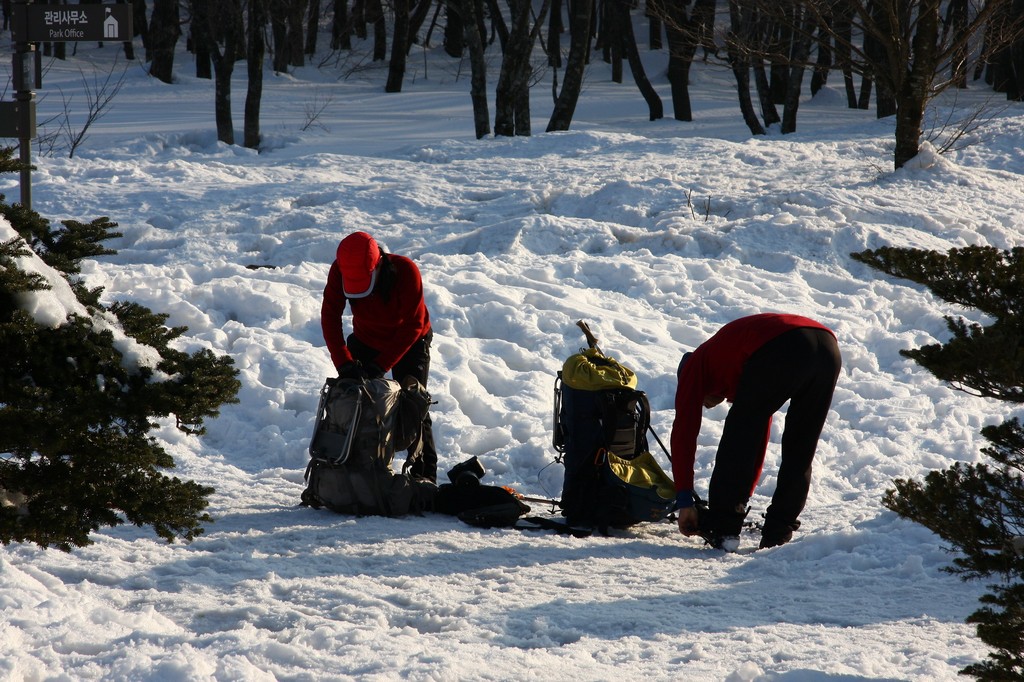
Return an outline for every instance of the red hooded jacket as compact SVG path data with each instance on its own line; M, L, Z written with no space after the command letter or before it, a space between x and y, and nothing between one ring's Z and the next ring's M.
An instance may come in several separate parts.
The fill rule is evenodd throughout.
M410 258L393 254L385 254L395 269L394 283L385 301L378 287L366 297L348 300L343 291L341 273L336 261L331 265L323 295L321 322L324 337L333 362L338 368L354 359L346 344L342 319L347 303L351 308L353 333L359 340L378 351L377 364L385 372L391 369L415 343L430 331L431 325L424 299L421 273Z
M781 334L793 329L809 327L832 332L827 327L809 318L790 314L764 313L741 318L728 323L694 351L679 373L675 402L675 417L671 434L671 453L673 476L677 491L692 491L694 486L694 464L698 437L701 425L705 396L717 396L733 402L744 365L749 357L766 343ZM764 436L761 455L763 460L769 437L771 421Z

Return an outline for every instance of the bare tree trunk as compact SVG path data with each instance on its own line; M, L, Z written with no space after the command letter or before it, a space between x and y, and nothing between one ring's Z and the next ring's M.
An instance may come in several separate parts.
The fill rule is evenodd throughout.
M309 5L306 12L306 40L305 53L308 55L316 54L316 39L319 33L319 13L321 13L321 0L309 0Z
M368 36L366 27L367 21L366 17L367 11L367 0L354 0L352 8L352 24L356 37L364 41Z
M562 64L561 55L561 46L560 35L563 30L562 17L562 0L552 0L549 22L547 47L548 65L555 69L561 68Z
M273 42L273 71L286 74L289 61L289 54L287 45L288 37L287 15L289 10L288 0L269 0L271 31Z
M494 132L496 136L530 135L529 117L521 119L522 102L517 101L524 89L528 92L528 80L530 67L529 58L536 34L530 30L530 0L509 0L512 20L509 42L503 58L498 81L496 85L495 118Z
M304 43L304 17L306 12L307 0L289 0L287 23L288 27L287 34L287 49L289 65L296 67L304 66L305 62Z
M920 0L918 8L918 21L912 44L914 58L910 68L909 76L896 96L897 105L896 118L896 143L894 159L895 167L900 168L919 153L924 109L930 97L930 87L935 73L937 46L940 19L939 14L940 0Z
M762 30L757 33L758 37L763 37L766 42L767 52L770 56L770 76L771 96L773 104L784 104L788 87L789 67L790 63L789 54L793 37L793 24L794 0L785 0L779 4L784 17L781 21L766 16L766 12L762 11L758 12L761 18L757 23L762 26Z
M478 28L478 32L480 36L483 49L486 50L487 41L484 39L487 34L487 26L485 20L486 13L485 10L485 0L474 0L474 15ZM494 36L493 31L491 36L492 40ZM545 0L545 2L550 2L550 0Z
M1021 59L1021 44L1020 27L1013 28L1014 22L1019 22L1024 15L1024 2L1016 0L1008 4L993 16L990 23L990 40L998 35L1015 35L1015 39L1004 42L989 53L987 79L995 92L1005 93L1008 100L1017 101L1021 99L1021 89L1024 78L1024 63Z
M770 126L780 122L781 118L778 113L772 93L772 88L763 61L759 58L753 60L751 67L754 77L754 84L758 97L759 103L761 107L762 117L765 126Z
M650 50L655 51L662 49L662 39L663 27L662 20L665 15L664 11L661 6L663 0L646 0L645 5L645 15L648 19L649 25L648 38Z
M332 31L331 50L337 50L341 49L350 50L352 46L351 42L352 26L348 14L348 4L347 0L333 0L334 12L334 16L332 24Z
M192 5L192 17L189 26L191 38L190 42L194 58L196 78L207 80L213 78L213 59L210 46L202 33L204 27L210 26L210 14L211 8L209 2L197 2ZM216 36L211 36L210 42L216 41Z
M409 0L392 0L394 9L394 27L392 41L392 47L387 80L385 87L385 92L390 93L401 92L406 66L406 57L408 53L409 33Z
M717 9L717 0L706 2L698 0L693 7L692 17L697 26L700 45L703 51L703 61L707 61L709 54L717 56L718 50L715 35L715 21Z
M946 21L943 22L943 35L950 31L956 34L962 34L967 25L968 15L968 9L967 0L951 0L947 8ZM955 51L951 64L951 77L957 88L967 88L967 67L968 51L965 44Z
M701 39L701 28L698 23L698 17L703 10L702 6L709 6L713 12L715 0L697 0L692 10L688 12L685 0L668 0L661 6L666 14L664 20L669 50L669 61L667 75L671 88L674 118L681 121L692 121L692 111L688 87L689 83L689 74L696 51Z
M459 0L445 0L447 10L444 37L444 48L446 53L453 58L460 58L464 50L465 31L464 26L466 19L461 10L461 4Z
M893 56L877 35L867 31L864 40L864 52L871 67L865 74L865 87L861 97L862 108L868 108L866 93L870 92L871 80L874 80L877 118L884 118L895 114L897 109L892 80L888 77L894 68L901 69L903 65L894 63ZM910 11L911 7L894 8L898 11L891 11L878 0L872 0L868 5L871 21L880 28L885 36L895 41L903 39L905 33L901 25L906 14Z
M847 97L847 107L853 109L858 108L857 94L853 76L852 47L852 20L853 8L847 4L843 4L835 8L833 27L836 37L836 45L837 59L844 78L844 85Z
M521 78L513 90L513 104L515 123L515 135L520 136L530 136L532 133L532 127L529 94L529 82L530 70L527 61L527 67L521 75Z
M776 102L784 103L783 97L777 98L775 91L786 79L777 75L779 57L773 54L773 62L771 68L772 76L770 80L762 54L779 48L775 38L770 35L777 30L777 26L769 19L764 8L749 0L743 0L745 6L741 10L741 17L746 15L744 30L746 42L745 46L748 52L754 77L754 83L762 113L762 119L766 127L774 125L781 120L776 108Z
M180 35L179 20L179 9L178 0L154 0L150 29L151 43L151 50L147 50L147 56L151 55L150 75L168 84L172 83L175 46Z
M366 16L367 22L373 24L374 34L373 61L384 61L387 53L387 37L385 17L381 0L368 0L366 7Z
M594 6L594 0L574 0L571 4L571 19L570 24L571 42L562 87L559 93L547 127L547 132L569 130L582 86L583 77L588 55L590 50L591 28Z
M1013 0L1009 16L1013 18L1011 23L1015 24L1015 37L1008 46L1010 53L1009 57L1014 77L1012 83L1008 84L1006 99L1014 101L1024 101L1024 38L1022 34L1024 19L1024 0Z
M319 30L319 25L321 10L321 0L310 0L308 10L306 34L305 51L305 55L315 55L317 48L317 41Z
M506 49L509 37L509 30L500 10L497 0L486 0L487 5L491 20L492 32L492 42L494 33L496 32L502 52Z
M621 18L621 13L617 10L622 0L601 0L603 9L604 27L602 34L603 38L606 42L606 50L612 69L612 81L621 84L623 80L623 42L622 33L625 29L625 22L629 21L628 11L624 22Z
M619 36L621 50L625 55L635 82L648 105L650 121L658 120L664 117L663 105L659 96L645 73L640 57L630 15L630 10L626 0L611 0L620 25Z
M200 14L206 20L193 22L193 34L197 43L203 43L210 52L213 61L215 76L215 116L218 140L226 144L234 145L234 134L231 107L231 79L240 44L243 37L238 29L241 18L241 7L240 0L213 0L208 7L208 14ZM218 36L223 38L223 51L217 41Z
M802 86L802 81L806 65L809 61L810 49L815 22L814 15L801 5L797 5L794 9L793 19L800 22L799 29L794 32L790 56L792 65L787 81L787 87L781 129L782 134L796 132L797 113Z
M471 68L471 98L474 116L474 123L476 138L480 139L491 134L486 86L486 63L484 57L483 38L481 34L479 17L477 13L477 0L462 0L463 12L466 18L465 25L466 34L465 38L470 58Z
M144 49L148 55L149 45L149 28L146 11L147 9L145 0L132 0L133 26L134 35L141 37L141 41Z
M331 50L348 50L352 49L352 25L348 18L348 0L334 0L334 19L331 23Z
M418 42L418 34L429 13L430 8L433 4L435 0L417 0L415 7L411 12L408 31L408 48L407 53L411 52L412 46Z
M246 148L257 149L261 140L260 117L263 82L263 66L266 49L264 37L267 9L265 0L249 0L249 19L247 51L247 66L248 84L244 112L243 144Z
M133 36L130 37L129 40L122 43L125 57L129 62L133 62L135 60L134 47L133 43L131 39L139 32L134 26L134 16L133 18ZM116 4L130 4L134 0L116 0ZM134 14L134 5L132 8Z
M737 84L738 96L742 117L753 135L764 135L765 131L755 113L750 95L750 59L748 47L751 43L751 29L752 19L749 8L741 6L740 0L729 0L731 26L730 33L726 41L730 66Z
M816 32L817 58L811 81L811 94L813 98L825 85L832 65L832 41L831 36L832 32L827 26L823 26ZM827 20L830 22L834 21L833 15L829 15Z

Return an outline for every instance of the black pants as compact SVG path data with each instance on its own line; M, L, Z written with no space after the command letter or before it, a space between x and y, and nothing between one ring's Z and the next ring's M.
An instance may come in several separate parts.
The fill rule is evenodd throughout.
M429 412L425 417L419 440L408 449L406 462L403 466L403 472L415 478L422 478L436 482L437 472L437 456L432 431L432 422ZM432 331L415 342L412 346L399 360L391 370L392 377L400 383L404 377L412 376L426 388L429 373L430 361L430 347L432 340ZM363 363L375 362L379 352L351 334L347 340L348 349L355 359Z
M763 462L765 439L771 417L789 400L783 435L777 485L766 515L766 525L794 525L807 500L815 451L831 402L841 365L840 351L833 335L826 331L814 328L800 328L783 333L757 350L744 365L733 404L726 419L709 488L709 506L713 513L734 514L745 508L760 475Z

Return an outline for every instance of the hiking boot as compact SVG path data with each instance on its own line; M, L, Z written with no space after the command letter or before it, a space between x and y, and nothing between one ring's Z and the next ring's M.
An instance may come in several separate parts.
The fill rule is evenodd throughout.
M800 522L795 520L790 522L782 522L767 518L763 527L759 547L761 549L769 548L782 545L787 543L792 539L794 531L799 528Z
M457 486L464 487L471 487L478 486L482 478L486 473L482 464L476 456L473 457L455 466L448 472L448 476L451 482Z
M724 536L711 533L703 534L702 532L701 536L709 546L715 549L719 549L729 553L737 553L740 544L740 540L739 536Z
M723 511L719 509L699 509L699 535L713 548L733 553L737 551L740 543L740 533L743 522L749 509L743 505L739 505L734 509Z

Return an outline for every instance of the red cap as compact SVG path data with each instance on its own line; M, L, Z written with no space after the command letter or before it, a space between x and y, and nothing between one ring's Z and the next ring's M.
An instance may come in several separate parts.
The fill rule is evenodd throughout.
M380 261L381 255L378 245L371 235L365 232L359 231L346 236L340 243L337 250L336 260L342 276L343 291L346 297L352 299L366 297L372 292L376 277L376 268Z

